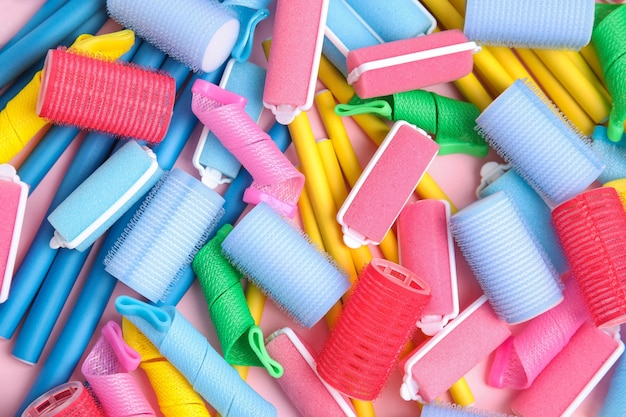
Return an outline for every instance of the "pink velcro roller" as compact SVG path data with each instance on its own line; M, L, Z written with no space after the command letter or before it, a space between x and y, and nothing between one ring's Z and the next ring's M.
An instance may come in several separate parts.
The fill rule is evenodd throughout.
M444 393L476 365L490 354L512 334L508 325L497 317L485 296L481 296L454 319L440 332L415 349L409 356L402 361L401 368L404 372L403 381L400 391L402 398L407 401L415 400L425 403L431 402Z
M301 339L291 328L286 327L278 330L267 337L266 346L268 353L283 365L284 373L277 380L282 389L303 417L357 417L352 407L348 398L326 383L320 378L317 372L316 361L312 349L304 343Z
M505 387L516 389L525 389L529 387L540 373L566 345L581 325L590 318L583 301L575 279L570 276L566 282L564 293L564 300L554 308L531 320L525 328L515 336L510 338L497 349L490 372L488 383L492 386L500 388Z
M59 48L48 52L42 74L42 80L37 105L37 112L39 116L56 124L76 126L82 129L102 132L126 138L144 140L151 143L159 143L164 137L168 129L172 114L176 91L174 79L168 73L155 71L124 63L98 59Z
M459 307L454 242L448 226L450 215L450 207L448 202L444 200L426 199L407 204L398 217L397 226L397 235L400 264L420 276L431 287L431 299L424 309L422 316L417 325L425 335L432 336L439 332L448 322L459 314Z
M99 403L93 394L92 390L79 381L70 381L51 389L43 394L31 403L21 415L21 417L106 417Z
M470 73L473 66L473 53L479 50L477 44L469 41L462 31L454 29L370 46L352 50L347 55L348 76L347 80L354 88L357 95L362 98L378 97L422 88L459 79Z
M626 323L626 214L616 190L611 187L602 187L583 192L561 204L552 211L552 217L557 235L561 242L567 259L593 320L598 327L605 327Z
M263 105L273 112L278 122L282 124L289 124L300 112L310 109L313 103L317 75L324 37L324 32L329 4L329 0L277 0L274 18L274 28L268 61L263 98Z
M514 400L511 407L515 414L522 417L564 417L571 416L577 408L609 370L624 351L624 346L616 329L609 334L597 328L591 322L586 322L578 330L564 349L557 355L537 378L529 388L521 392Z
M344 243L352 249L369 244L379 244L394 223L424 174L438 153L439 147L423 130L403 121L397 121L372 157L341 207L337 214L337 222L342 225Z
M244 194L243 199L246 203L257 204L263 201L280 214L291 217L295 214L299 197L304 186L304 177L286 157L272 140L244 110L246 98L199 78L192 87L192 110L198 118L242 164L248 170L254 181Z
M12 280L25 211L28 194L28 185L20 180L14 167L8 164L0 164L0 206L1 210L0 221L0 303L5 302L8 297Z
M360 273L358 282L323 347L318 359L318 373L325 381L338 390L351 397L364 400L373 400L377 398L398 362L402 349L417 329L415 324L421 315L422 311L430 296L430 288L420 277L403 267L392 262L378 258L374 258Z

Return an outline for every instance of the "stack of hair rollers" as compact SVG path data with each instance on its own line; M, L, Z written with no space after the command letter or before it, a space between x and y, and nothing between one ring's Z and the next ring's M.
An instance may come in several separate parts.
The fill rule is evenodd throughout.
M44 0L0 51L0 338L14 340L2 361L2 388L17 390L3 412L17 416L316 416L383 417L398 414L444 417L483 415L527 417L623 416L624 357L620 329L626 321L626 170L624 80L626 1L592 0L401 0L183 0L174 7L164 0ZM13 384L16 359L31 365L28 378Z

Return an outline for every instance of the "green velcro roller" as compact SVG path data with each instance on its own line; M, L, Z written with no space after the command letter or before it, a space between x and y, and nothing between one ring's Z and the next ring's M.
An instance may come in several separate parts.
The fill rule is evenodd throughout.
M484 139L474 130L476 118L480 115L479 109L471 103L461 101L447 97L425 90L414 90L386 96L367 99L363 99L355 95L348 104L340 104L335 107L335 112L342 116L347 116L366 113L375 114L394 121L403 120L415 125L423 129L434 136L435 141L440 145L439 155L462 153L478 157L485 157L488 152L488 146Z
M226 224L218 230L215 237L207 242L195 256L192 265L206 299L211 317L220 343L225 360L232 365L255 366L265 367L272 377L280 377L283 372L282 366L270 357L265 348L264 336L260 327L256 325L248 307L243 289L241 284L242 274L236 270L222 254L221 244L233 228L230 224Z

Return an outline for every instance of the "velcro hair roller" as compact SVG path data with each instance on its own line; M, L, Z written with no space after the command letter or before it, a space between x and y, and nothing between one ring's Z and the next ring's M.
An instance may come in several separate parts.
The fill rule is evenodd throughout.
M25 182L21 181L14 167L8 164L0 164L0 205L1 209L0 222L0 303L6 301L8 297L12 280L26 207L28 192L28 186Z
M266 340L268 352L281 363L285 371L277 381L282 390L298 410L303 417L357 417L347 397L322 380L317 372L315 353L291 328L286 327L278 330L269 335Z
M175 80L168 74L126 63L102 60L60 48L49 51L43 68L41 86L37 103L37 112L39 116L53 123L74 126L84 129L98 131L122 137L143 140L152 143L159 143L164 137L168 129L172 115L176 92Z
M280 377L283 372L282 366L269 356L265 348L264 337L261 328L256 325L249 309L241 282L243 275L223 256L221 244L232 229L231 224L226 224L217 231L216 235L199 250L192 263L192 267L203 291L216 332L222 349L222 353L227 362L236 365L265 367L270 375L274 377Z
M542 2L502 0L467 0L463 32L472 40L482 45L489 45L520 48L543 49L556 49L579 50L590 42L594 21L594 0L570 0L566 2L558 0L547 0Z
M222 249L226 257L234 266L251 280L279 306L299 323L309 328L316 324L344 294L351 286L344 271L340 270L328 254L322 253L301 231L297 230L286 220L264 203L260 203L248 212L237 224L222 243Z
M596 4L594 25L592 39L602 70L607 89L611 97L613 105L609 115L607 130L607 134L610 140L616 142L621 140L624 133L624 122L626 118L626 82L623 75L626 70L626 45L623 34L626 23L626 5L618 5Z
M394 122L394 124L383 141L369 161L337 213L337 222L342 226L343 240L348 247L355 248L369 244L379 244L391 228L424 174L437 155L439 147L423 130L404 121Z
M526 417L552 417L571 416L598 383L606 374L624 351L624 345L620 339L618 330L612 329L610 333L599 329L592 323L586 322L578 330L563 349L549 364L528 389L522 391L513 401L511 408L515 415Z
M529 320L559 304L563 298L558 274L543 250L529 230L528 226L517 208L504 191L500 191L471 204L451 217L451 230L458 245L495 312L502 320L510 324L516 324Z
M209 235L223 214L223 197L183 170L175 168L163 176L162 180L149 193L105 258L106 271L145 297L154 302L165 299L172 287L176 283L184 268L190 265L195 255L208 239Z
M528 324L524 329L503 343L496 351L489 376L488 384L500 388L505 387L517 389L527 389L535 379L558 353L566 346L570 339L582 324L590 319L575 279L570 276L566 282L563 302L532 320Z
M612 181L626 178L626 140L624 140L625 135L622 135L619 142L615 142L610 140L607 135L607 127L599 125L594 128L592 136L593 141L592 146L593 150L598 154L605 166L605 168L598 178L598 181L603 184Z
M229 7L223 5L217 0L186 0L178 1L175 6L167 0L107 0L106 4L109 15L123 26L134 30L136 34L170 56L182 62L195 71L212 72L221 66L230 56L239 36L240 23L235 12Z
M81 371L88 383L95 393L108 417L156 416L155 412L146 398L143 392L130 372L135 370L141 361L140 355L124 342L121 329L117 323L110 321L103 327L101 335L82 364Z
M304 177L278 148L269 135L258 126L244 110L246 99L209 82L200 79L195 81L193 86L192 110L202 123L210 129L222 143L242 164L255 180L243 195L243 200L254 205L264 201L278 212L289 217L295 215L298 200L304 186Z
M403 120L420 127L432 135L435 141L440 147L438 155L443 155L457 153L464 153L478 157L485 157L488 152L488 146L483 138L475 130L476 124L475 120L481 112L474 104L444 96L425 90L412 90L394 94L389 96L377 97L369 99L362 99L355 95L347 104L338 104L335 108L335 112L342 116L347 116L366 113L381 116L394 121Z
M142 333L127 318L122 318L122 330L124 341L140 355L141 360L140 367L145 373L155 394L160 410L165 417L179 417L183 416L196 417L211 417L202 397L195 391L189 382L159 351L146 336Z
M400 265L420 276L429 286L431 290L431 298L425 307L417 324L424 334L432 336L442 329L448 322L459 314L459 305L456 267L453 238L449 228L450 210L449 204L446 200L424 199L406 205L400 214L396 223Z
M53 388L46 392L32 402L28 406L21 415L21 417L82 417L86 416L99 417L106 417L100 405L91 390L81 382L77 381L70 381Z
M605 166L591 148L589 139L581 134L560 112L541 91L530 85L528 81L518 79L495 99L481 114L476 120L478 131L503 159L513 167L537 192L552 207L578 194L590 185L600 174Z
M423 88L437 84L456 80L470 73L473 66L473 54L478 48L474 42L470 42L460 30L447 30L432 34L399 40L361 48L350 51L347 58L348 75L347 80L354 88L357 95L362 98L370 98Z
M464 310L441 331L413 350L400 364L400 368L403 373L402 382L400 393L403 399L407 401L412 400L427 403L434 401L451 387L477 364L484 359L511 335L509 327L496 316L485 296L482 296Z
M381 258L374 258L359 274L358 281L319 355L317 367L320 376L333 387L351 397L364 400L373 400L377 398L398 362L403 348L416 330L416 325L430 297L430 288L423 279L416 274L399 265Z
M277 417L276 408L255 391L241 378L236 370L210 345L208 341L174 306L166 305L157 307L127 296L119 296L115 301L116 310L134 324L175 367L182 373L197 392L224 417Z
M595 324L599 327L613 326L626 322L626 233L626 214L616 190L611 187L601 187L584 192L556 207L552 213L553 221L573 274L578 281L581 292Z
M47 219L55 230L49 246L55 248L62 247L84 251L109 229L114 223L155 185L163 173L157 162L155 153L148 148L140 145L135 141L128 141L114 153L70 194L48 215Z

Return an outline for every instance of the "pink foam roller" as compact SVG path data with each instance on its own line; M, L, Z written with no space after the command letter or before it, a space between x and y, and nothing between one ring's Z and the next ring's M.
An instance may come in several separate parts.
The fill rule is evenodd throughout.
M426 335L432 336L441 330L448 322L459 314L459 307L456 268L453 239L448 226L450 215L450 204L444 200L426 199L407 204L400 214L397 221L397 235L400 264L423 278L431 288L431 299L424 309L422 316L417 325Z
M337 220L342 226L344 243L354 249L367 244L379 244L398 217L422 177L437 154L439 147L424 131L404 121L397 121L393 126L367 165L338 212Z
M152 143L159 143L164 137L168 129L172 114L176 93L175 80L168 74L142 68L135 65L97 59L63 49L57 49L48 51L42 74L42 82L37 104L38 115L56 124L76 126L82 129L98 131L127 138L142 140Z
M447 30L432 34L379 44L352 50L347 55L348 76L347 80L354 88L359 97L366 98L382 96L418 89L437 84L456 80L470 73L473 66L473 53L479 49L474 42L470 42L461 30Z
M490 354L511 335L508 325L504 322L498 319L485 296L481 296L446 326L442 331L419 346L400 364L404 372L403 381L400 391L402 398L407 401L414 400L426 403L432 402L445 392L476 365Z

